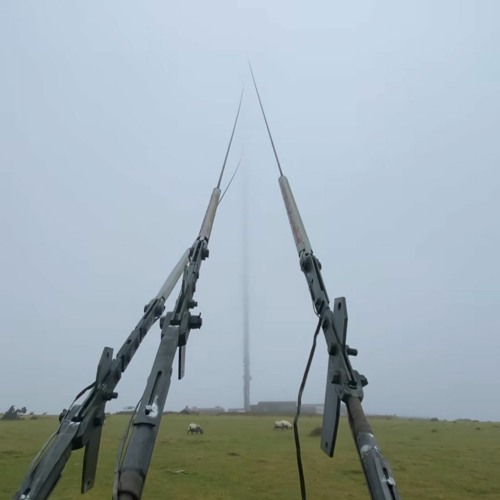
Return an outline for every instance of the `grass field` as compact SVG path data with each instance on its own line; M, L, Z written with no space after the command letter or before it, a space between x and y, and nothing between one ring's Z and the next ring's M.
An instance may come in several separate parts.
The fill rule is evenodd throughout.
M148 499L290 499L300 498L293 433L289 431L273 431L273 421L284 417L179 415L170 413L163 418L143 498ZM371 423L384 454L390 461L402 497L406 499L500 499L500 423L453 422L388 418L371 418ZM299 423L308 499L364 499L369 497L346 419L341 421L335 458L329 459L319 450L319 437L310 437L309 433L321 424L320 417L302 417ZM11 498L35 454L57 426L57 417L44 417L36 420L0 421L0 499ZM56 500L111 498L114 464L117 447L128 420L127 416L117 415L108 418L104 429L95 488L83 497L79 492L83 455L82 449L74 452L52 497ZM185 433L191 420L205 427L205 434L192 436Z

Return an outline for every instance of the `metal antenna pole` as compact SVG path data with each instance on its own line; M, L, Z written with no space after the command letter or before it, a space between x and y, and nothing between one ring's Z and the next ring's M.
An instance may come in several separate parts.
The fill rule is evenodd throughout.
M216 212L221 196L220 186L241 108L241 96L231 135L217 185L213 190L200 231L190 250L188 263L184 270L182 285L174 309L160 318L161 340L141 401L133 418L127 446L121 449L118 456L113 489L113 500L139 500L142 495L166 401L170 386L174 358L178 348L178 379L184 378L186 347L191 330L198 329L202 326L201 314L191 314L191 310L199 305L194 298L202 262L209 256L208 245Z
M208 244L221 194L220 185L225 168L241 107L241 98L217 185L213 190L198 236L192 246L183 255L155 297L144 308L144 314L115 357L111 348L104 348L97 370L95 381L76 396L75 403L86 391L90 392L82 404L72 404L57 430L33 461L18 490L14 496L14 500L45 500L54 489L73 450L85 448L83 463L81 490L83 494L93 487L95 477L106 403L118 396L115 389L120 379L150 328L159 318L162 331L162 339L144 393L133 420L130 439L126 448L120 454L119 466L115 474L114 497L123 500L137 500L141 498L166 398L168 393L175 353L179 350L179 379L183 376L186 344L191 330L202 327L201 315L191 314L190 310L197 306L194 295L202 261L209 256ZM182 285L174 310L163 316L166 301L182 275Z
M326 342L329 359L321 442L321 449L332 458L334 451L338 426L341 400L346 404L351 429L370 493L373 500L395 500L400 498L390 466L381 453L380 448L370 427L361 404L363 397L363 387L367 385L367 379L352 368L349 357L357 355L357 350L349 347L346 343L347 323L347 312L345 298L336 298L332 310L321 270L321 264L314 254L296 203L287 178L283 174L251 66L250 67L253 81L276 160L280 175L278 180L299 258L301 269L305 276L311 297L314 311L319 318Z

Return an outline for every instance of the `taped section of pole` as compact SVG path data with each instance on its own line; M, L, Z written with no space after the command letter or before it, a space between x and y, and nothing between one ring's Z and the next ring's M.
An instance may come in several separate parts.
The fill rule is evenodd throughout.
M312 253L312 249L294 197L287 179L285 176L281 176L278 180L286 209L294 240L299 256L301 255L303 251L308 253Z

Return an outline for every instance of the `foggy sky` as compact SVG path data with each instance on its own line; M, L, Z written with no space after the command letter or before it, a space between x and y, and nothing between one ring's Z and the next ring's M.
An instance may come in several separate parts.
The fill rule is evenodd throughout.
M94 376L103 346L118 350L141 317L143 305L153 298L178 259L196 238L225 153L241 89L245 85L243 109L228 163L229 174L242 157L241 169L218 210L210 242L210 258L203 262L196 295L204 326L189 337L185 379L173 379L165 409L177 411L187 405L237 407L243 406L242 328L243 192L248 189L252 401L296 399L316 323L278 186L278 172L250 78L246 57L251 58L283 169L290 182L330 296L346 296L349 315L348 343L360 350L352 365L369 379L364 402L367 413L500 420L499 213L500 35L498 29L500 6L494 1L333 2L247 1L184 2L132 1L46 2L7 0L0 5L0 236L1 303L0 412L12 404L40 412L59 412ZM154 325L118 386L119 398L107 406L111 412L136 403L142 393L159 341L159 327ZM324 340L320 339L303 401L323 403L327 361ZM166 306L171 310L176 292Z

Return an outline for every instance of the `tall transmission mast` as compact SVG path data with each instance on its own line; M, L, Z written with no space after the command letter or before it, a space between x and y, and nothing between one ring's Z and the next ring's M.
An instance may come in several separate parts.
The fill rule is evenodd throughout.
M243 222L242 229L243 251L243 272L242 276L243 296L243 372L244 412L250 411L250 383L251 379L250 372L249 334L249 287L248 264L248 204L247 195L246 177L244 174L243 185Z

